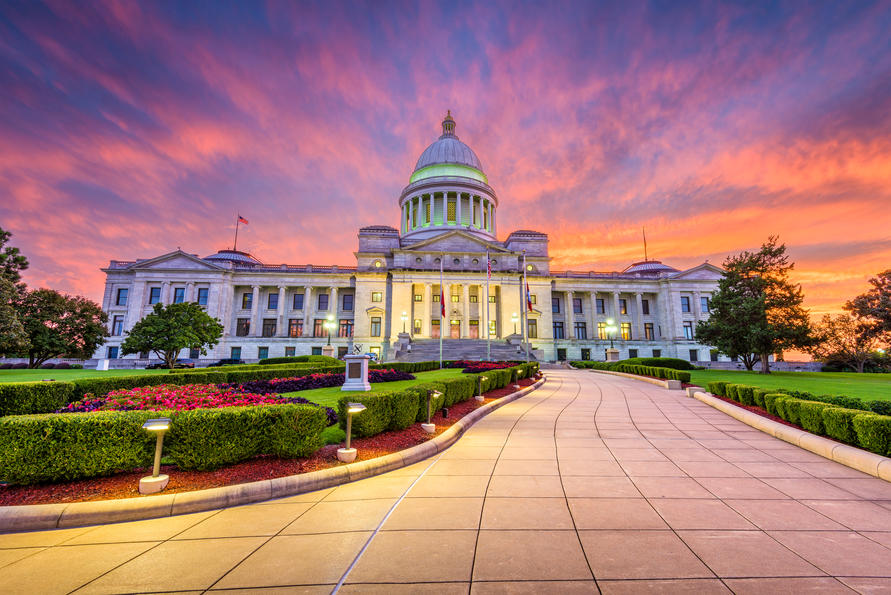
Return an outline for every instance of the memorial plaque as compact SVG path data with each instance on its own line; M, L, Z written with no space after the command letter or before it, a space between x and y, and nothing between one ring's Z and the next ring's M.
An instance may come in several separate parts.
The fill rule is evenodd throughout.
M362 364L359 362L351 362L348 366L348 377L352 379L361 378L362 374Z

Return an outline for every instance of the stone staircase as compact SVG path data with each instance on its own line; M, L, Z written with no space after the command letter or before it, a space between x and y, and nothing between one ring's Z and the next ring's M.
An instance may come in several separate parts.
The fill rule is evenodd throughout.
M443 339L443 360L485 360L487 353L486 341L475 339ZM413 362L418 361L430 361L439 359L439 347L440 343L438 339L418 339L411 342L411 351L404 350L396 352L395 361ZM521 351L517 352L518 346L509 344L504 340L492 340L491 345L491 360L521 360L525 358L525 350L519 345ZM534 351L530 349L530 361L537 361Z

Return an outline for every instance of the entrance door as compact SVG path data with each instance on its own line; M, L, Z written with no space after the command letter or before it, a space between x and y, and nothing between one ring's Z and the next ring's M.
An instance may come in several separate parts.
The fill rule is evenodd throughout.
M439 339L441 334L440 331L440 325L439 320L432 321L431 334L431 338L435 339Z
M557 357L558 361L566 361L567 357L566 350L565 348L558 348L557 351Z
M479 339L479 320L469 320L469 338L474 339Z
M460 339L460 320L451 320L450 322L451 332L450 336L454 339Z

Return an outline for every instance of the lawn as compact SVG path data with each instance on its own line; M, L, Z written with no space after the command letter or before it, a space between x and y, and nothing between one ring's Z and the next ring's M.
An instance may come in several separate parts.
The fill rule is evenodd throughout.
M66 370L58 369L9 369L0 371L0 383L31 382L46 379L53 379L57 381L67 381L84 378L90 378L114 376L123 376L165 374L169 373L169 369L156 369L152 370L138 369L119 369L104 371L98 371L94 369L70 369Z
M710 381L724 381L766 388L783 388L806 391L818 395L843 395L862 398L864 400L891 400L891 374L869 374L814 372L773 372L768 375L762 375L756 372L713 370L692 370L691 374L693 383L703 387Z

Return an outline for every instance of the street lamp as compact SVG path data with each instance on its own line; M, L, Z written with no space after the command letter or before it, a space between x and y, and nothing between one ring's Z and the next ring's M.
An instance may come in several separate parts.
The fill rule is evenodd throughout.
M475 396L475 400L479 402L484 402L485 399L483 395L482 387L482 383L488 380L488 377L482 375L477 377L478 383L477 381L478 387L477 395Z
M516 312L512 314L511 319L513 323L514 327L514 329L513 334L516 335L517 333L517 323L519 319L519 317L517 313Z
M351 439L352 419L353 415L360 413L366 409L365 405L361 403L355 403L349 402L347 405L347 413L346 432L345 447L337 450L337 459L343 462L349 463L355 460L357 452L355 448L351 448Z
M614 319L611 318L606 321L607 325L605 329L610 339L610 349L614 349L613 341L614 335L617 330Z
M407 312L403 311L401 317L401 319L403 323L403 333L406 333L406 323L408 319L408 315Z
M428 433L435 433L435 424L431 423L432 411L432 401L441 397L444 394L439 391L432 389L428 389L427 394L427 422L420 424L423 430Z
M171 420L167 418L148 419L143 425L142 428L150 432L155 432L157 437L153 468L153 472L151 476L140 479L139 486L139 492L142 494L150 494L160 492L165 488L169 481L169 476L160 474L160 466L164 435L169 429Z
M324 325L324 326L327 331L328 338L327 345L331 345L331 335L336 327L333 314L329 314Z

